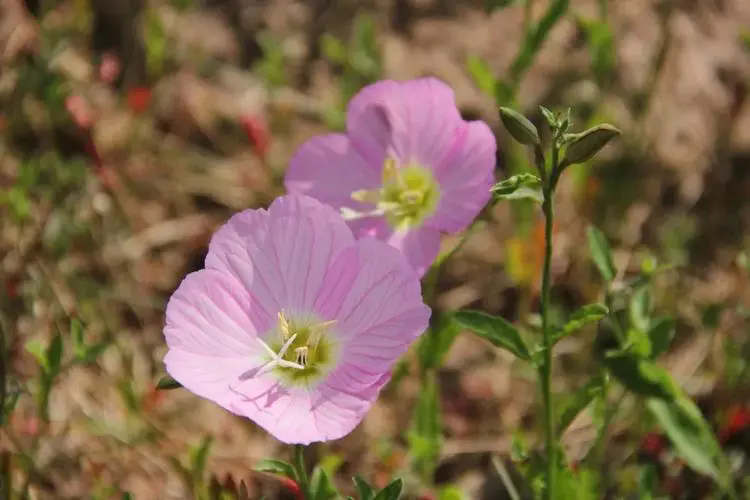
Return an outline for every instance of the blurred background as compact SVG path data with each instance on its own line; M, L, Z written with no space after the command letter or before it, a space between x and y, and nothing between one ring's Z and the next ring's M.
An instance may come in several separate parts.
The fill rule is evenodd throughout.
M592 161L566 170L557 201L552 294L557 317L601 297L602 286L584 243L586 226L594 224L608 236L622 277L665 264L652 283L653 307L677 320L674 341L660 360L697 403L740 463L750 461L750 286L750 118L750 3L746 0L505 0L0 0L0 300L2 425L0 463L3 498L130 498L145 499L228 498L295 498L288 484L250 469L263 457L288 457L290 452L255 426L184 390L156 391L166 350L162 332L165 302L187 272L201 268L211 233L235 211L265 206L279 194L287 160L307 137L345 126L345 103L364 85L382 78L408 79L432 74L452 85L464 118L485 120L498 135L498 179L532 168L526 151L511 143L499 121L497 105L514 105L543 129L539 104L559 111L571 106L575 131L606 121L624 133ZM520 473L540 439L535 374L504 352L462 331L448 337L431 379L423 377L416 347L405 359L364 423L345 439L312 447L307 460L324 465L345 494L354 494L350 476L357 473L381 486L397 474L407 479L408 498L509 498L504 473L523 491ZM473 234L436 277L435 308L447 311L467 306L499 314L511 321L531 322L538 303L544 220L532 205L504 203L487 210ZM642 489L643 469L658 471L649 484L655 498L705 498L700 481L669 455L669 447L635 401L613 390L577 418L562 437L570 463L585 459L602 498L649 498ZM554 390L568 394L596 371L595 326L557 344Z

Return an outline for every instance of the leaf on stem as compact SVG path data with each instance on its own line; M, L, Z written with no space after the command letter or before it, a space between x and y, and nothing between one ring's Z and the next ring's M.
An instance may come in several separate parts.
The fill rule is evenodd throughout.
M472 331L481 337L489 341L494 345L504 349L512 353L517 357L525 361L531 361L531 355L529 350L517 329L503 318L486 314L482 312L469 310L463 310L454 314L455 320L462 326Z
M613 259L612 252L606 237L600 230L590 225L587 229L587 238L589 250L593 261L605 281L610 282L616 277L616 270Z
M533 174L527 173L521 173L508 178L495 184L491 190L496 200L502 200L531 199L539 203L543 202L542 182L540 178Z

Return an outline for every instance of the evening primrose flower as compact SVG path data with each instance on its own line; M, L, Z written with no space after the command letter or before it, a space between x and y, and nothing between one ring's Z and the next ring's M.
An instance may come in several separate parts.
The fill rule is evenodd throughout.
M490 128L481 121L466 121L461 118L451 88L434 77L401 82L385 80L366 87L351 100L348 108L346 134L338 133L315 137L303 144L291 161L285 179L288 192L310 195L341 210L357 237L374 236L399 249L418 273L423 275L439 253L440 233L456 233L465 230L489 199L496 157L496 141Z
M232 217L212 238L204 269L187 275L168 302L164 332L169 349L164 361L169 374L191 392L213 401L235 414L248 417L282 442L305 444L339 438L351 432L361 420L388 379L392 365L426 328L431 310L422 302L419 278L398 251L372 237L356 240L339 213L309 196L289 195L277 198L268 210L246 210Z

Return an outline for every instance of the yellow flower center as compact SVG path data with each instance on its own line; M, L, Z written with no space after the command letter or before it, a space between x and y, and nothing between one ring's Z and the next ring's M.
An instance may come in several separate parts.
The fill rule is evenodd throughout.
M326 321L320 322L310 318L306 318L295 320L289 319L283 310L278 315L277 331L278 341L271 344L270 348L281 360L275 364L274 371L288 382L294 384L304 384L327 373L334 363L336 343L327 334L336 321Z
M382 187L374 189L354 191L351 196L354 200L375 205L375 209L369 212L358 212L347 209L342 210L343 216L348 220L371 216L384 215L393 228L407 227L411 228L418 227L431 215L435 212L440 196L439 186L435 180L430 170L420 165L413 163L402 166L398 166L395 159L390 157L385 160L382 178Z

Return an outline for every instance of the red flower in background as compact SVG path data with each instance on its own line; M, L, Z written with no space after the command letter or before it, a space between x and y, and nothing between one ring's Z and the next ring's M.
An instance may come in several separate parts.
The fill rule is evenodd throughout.
M736 406L729 409L726 426L722 430L720 434L720 440L723 444L737 434L745 430L750 429L750 409L740 406Z
M147 87L136 87L129 90L127 96L128 107L135 113L140 113L146 111L150 105L151 97L151 90Z
M656 433L647 433L641 441L640 451L647 456L653 458L657 458L660 456L666 445L664 438Z
M246 115L239 118L239 122L247 135L248 139L261 159L264 159L268 150L270 139L270 135L266 123L260 118Z

